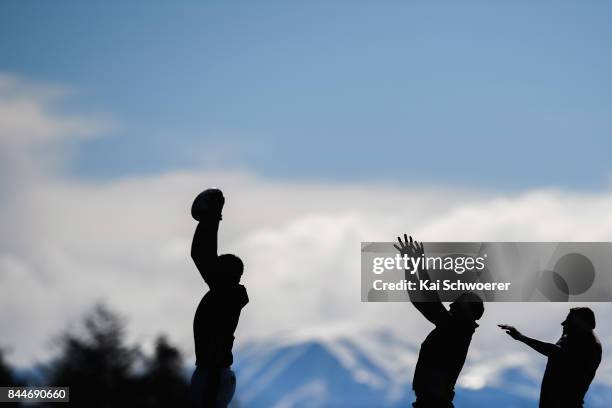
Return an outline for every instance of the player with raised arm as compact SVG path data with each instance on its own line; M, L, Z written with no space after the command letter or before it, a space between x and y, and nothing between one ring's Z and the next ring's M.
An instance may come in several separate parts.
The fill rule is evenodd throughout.
M418 408L453 408L454 389L456 382L465 362L473 334L478 326L476 320L480 319L484 312L484 306L482 301L476 294L469 292L463 293L451 304L449 310L444 306L437 292L430 290L419 290L418 280L430 280L426 266L421 261L418 271L406 271L406 279L410 281L417 281L416 291L409 290L409 295L412 303L421 314L435 326L421 345L412 385L416 398L413 407ZM399 245L393 245L402 254L414 258L424 257L424 245L404 235L404 240L398 237Z
M225 198L219 189L209 189L197 195L191 210L193 218L198 222L192 242L191 256L197 268L209 289L200 302L195 314L193 326L196 360L196 367L191 380L191 398L193 407L227 407L235 391L236 379L231 367L233 360L232 350L235 332L242 309L249 301L246 289L240 282L243 271L243 263L237 256L230 254L218 255L217 249L218 230Z

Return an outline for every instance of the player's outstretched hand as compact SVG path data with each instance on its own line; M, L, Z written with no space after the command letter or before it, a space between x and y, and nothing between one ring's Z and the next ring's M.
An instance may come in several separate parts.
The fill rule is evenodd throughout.
M498 326L514 339L516 340L520 340L523 336L515 327L505 324L499 324Z
M407 234L404 234L404 241L402 241L401 236L397 238L399 245L395 244L393 246L403 255L407 255L410 257L420 257L424 253L424 249L423 244L413 240L412 236L408 237Z

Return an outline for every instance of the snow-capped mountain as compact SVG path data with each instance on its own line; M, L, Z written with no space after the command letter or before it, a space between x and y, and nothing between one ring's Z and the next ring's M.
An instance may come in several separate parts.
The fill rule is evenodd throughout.
M237 350L235 369L238 379L237 391L234 400L234 407L271 407L278 408L301 407L407 407L414 400L411 388L412 376L420 345L408 343L390 329L361 330L349 336L324 332L305 335L295 334L247 344ZM494 374L496 378L495 385L485 384L481 387L467 386L458 385L454 404L459 408L468 407L524 408L537 406L539 381L518 368L502 368ZM589 392L586 407L609 408L612 401L612 389L594 383Z

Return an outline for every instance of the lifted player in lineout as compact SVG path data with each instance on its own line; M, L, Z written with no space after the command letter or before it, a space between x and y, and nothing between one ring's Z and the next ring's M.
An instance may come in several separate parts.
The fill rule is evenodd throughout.
M196 360L196 367L191 380L191 398L193 407L205 407L210 408L227 407L235 391L236 379L231 367L233 360L232 350L235 332L242 309L249 301L245 287L239 283L243 272L243 264L240 258L232 254L217 255L217 237L221 214L225 199L221 191L217 189L208 189L198 195L192 206L192 216L198 222L192 244L191 257L209 289L200 302L195 314L193 325Z

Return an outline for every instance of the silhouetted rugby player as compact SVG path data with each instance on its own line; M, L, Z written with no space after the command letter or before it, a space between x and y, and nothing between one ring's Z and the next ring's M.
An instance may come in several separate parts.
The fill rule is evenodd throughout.
M596 325L593 311L586 307L571 308L566 320L562 322L563 330L561 338L554 344L542 342L523 335L514 327L504 324L498 325L513 338L526 344L540 353L548 357L548 359L541 387L539 408L574 408L583 407L583 399L594 377L601 360L602 352L601 344L593 331Z
M453 408L454 389L456 382L465 362L473 334L478 326L476 320L480 319L484 312L483 302L478 296L472 293L462 293L450 306L450 310L446 309L435 291L408 291L412 303L435 327L429 334L421 345L413 380L413 389L417 398L412 407L419 408ZM399 245L394 245L402 254L406 254L411 257L420 257L424 252L423 244L409 239L404 233L404 242L398 237ZM420 279L430 280L426 267L420 267L418 273L412 274L406 270L406 280L413 281Z
M224 200L222 192L217 189L209 189L199 194L192 205L192 215L199 223L196 228L192 244L191 256L202 277L209 287L209 291L202 298L196 311L193 325L196 360L196 369L192 377L191 388L193 407L226 407L233 397L236 383L235 375L230 368L233 362L232 350L235 332L242 309L249 301L245 287L239 283L243 270L243 263L237 256L229 254L217 256L217 236Z

